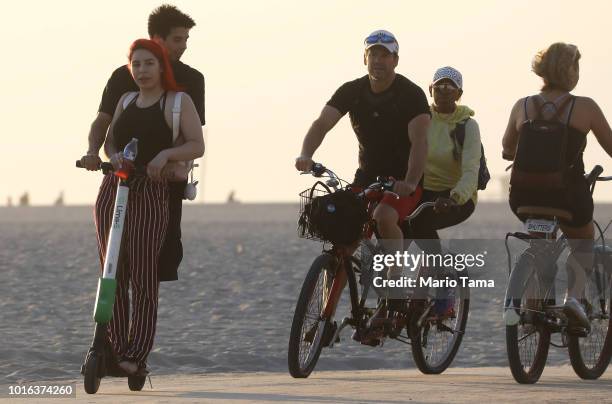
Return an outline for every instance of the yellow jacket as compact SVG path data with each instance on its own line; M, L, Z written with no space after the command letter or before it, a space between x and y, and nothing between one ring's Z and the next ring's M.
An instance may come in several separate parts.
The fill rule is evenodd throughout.
M473 119L469 119L466 124L465 131L465 140L462 148L457 142L456 146L450 134L457 124L474 115L474 111L467 106L459 105L452 114L442 114L437 112L431 106L432 119L428 134L428 152L424 180L424 186L425 190L438 191L451 190L451 195L460 206L470 199L476 204L477 200L477 187L481 153L481 143L478 123ZM459 153L458 161L453 156L453 151L456 147Z

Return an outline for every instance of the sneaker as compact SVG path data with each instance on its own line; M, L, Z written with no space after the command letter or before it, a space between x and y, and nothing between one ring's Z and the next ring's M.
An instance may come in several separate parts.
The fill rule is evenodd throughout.
M317 322L313 324L311 328L306 332L304 336L304 340L305 342L312 343L314 340L314 338L318 329L319 322L317 320Z
M455 304L455 299L436 299L433 309L433 313L435 317L442 318L451 318L455 317L455 312L454 308Z
M437 290L437 294L433 309L433 314L437 317L446 318L455 317L454 305L455 306L455 288L441 288Z
M575 298L571 297L567 297L564 304L564 312L568 319L569 324L568 325L570 329L575 328L580 328L584 329L588 332L590 332L591 328L590 322L586 312L582 304Z

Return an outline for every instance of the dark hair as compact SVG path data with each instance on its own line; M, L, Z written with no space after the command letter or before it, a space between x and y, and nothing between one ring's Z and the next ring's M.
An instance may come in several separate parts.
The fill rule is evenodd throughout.
M144 49L149 51L157 58L162 69L161 78L161 85L164 90L176 91L180 91L183 89L178 86L175 80L166 49L155 41L147 39L138 39L132 43L129 50L128 59L129 62L127 66L131 74L131 63L134 52L138 49Z
M149 15L148 24L148 32L151 39L156 35L157 35L164 39L168 36L173 28L182 27L190 29L196 25L195 21L188 15L183 13L174 6L167 4L163 4L157 8Z

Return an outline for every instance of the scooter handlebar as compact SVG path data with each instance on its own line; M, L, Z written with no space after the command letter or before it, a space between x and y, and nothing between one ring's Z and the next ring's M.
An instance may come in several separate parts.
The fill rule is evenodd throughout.
M106 174L114 171L114 169L113 165L109 162L103 162L99 164L98 170L102 170L103 174ZM80 160L77 160L75 164L77 168L84 168Z

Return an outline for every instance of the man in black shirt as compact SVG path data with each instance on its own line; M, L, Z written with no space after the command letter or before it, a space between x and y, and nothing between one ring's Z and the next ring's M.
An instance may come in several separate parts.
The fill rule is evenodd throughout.
M379 232L384 239L398 240L396 247L401 251L403 235L398 223L414 209L420 198L422 177L427 156L427 132L431 115L426 96L422 89L405 77L394 72L398 62L399 45L393 34L387 31L379 30L366 37L364 62L368 70L368 75L344 84L337 90L312 125L305 137L300 155L296 160L296 168L301 171L311 170L313 155L322 142L325 136L347 111L359 143L359 168L355 174L354 185L365 187L376 181L376 176L391 176L395 178L394 192L399 195L399 199L392 195L386 195L374 212Z
M379 233L384 240L388 252L403 250L403 235L399 223L417 207L422 193L422 180L427 154L427 133L431 115L425 92L404 76L394 73L399 59L398 54L399 46L395 37L388 31L380 30L372 33L365 40L364 63L367 67L368 75L343 84L326 104L320 115L313 123L304 139L300 155L296 159L295 167L301 171L309 171L313 165L312 157L326 135L347 112L359 143L359 167L355 175L354 186L365 187L376 181L377 176L390 176L395 178L394 191L397 195L386 193L373 213ZM356 333L353 338L367 344L375 344L368 335L362 336ZM389 268L388 277L401 277L401 268ZM386 309L382 303L374 317L383 317ZM335 276L343 278L345 272L341 271ZM329 304L334 308L337 303L330 300Z
M186 49L190 30L195 24L194 20L173 6L163 5L156 9L150 14L148 22L148 31L150 38L163 46L168 52L176 81L192 99L201 120L201 124L205 126L204 87L204 77L199 71L183 63L179 60ZM99 151L105 140L117 103L124 93L139 90L130 73L127 64L119 67L113 72L107 83L102 96L97 115L91 126L88 138L89 147L86 155L81 158L81 165L90 170L96 170L101 162ZM182 248L180 228L180 223L182 211L182 202L186 182L170 182L169 221L166 239L160 257L160 281L177 280L177 269L182 259Z

